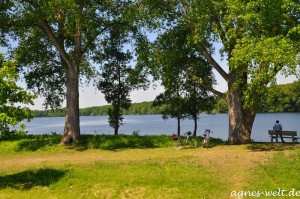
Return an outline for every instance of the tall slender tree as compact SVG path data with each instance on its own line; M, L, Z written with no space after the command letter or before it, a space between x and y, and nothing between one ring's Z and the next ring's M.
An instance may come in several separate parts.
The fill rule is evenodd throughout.
M183 90L183 79L179 76L182 75L173 71L173 75L168 74L169 76L166 75L162 83L165 89L164 93L158 95L154 101L154 106L158 106L162 107L161 112L163 119L174 118L178 119L177 120L177 135L180 136L181 132L181 120L186 118L186 115L183 108L184 103L184 99L182 94Z
M194 127L193 136L197 136L197 131L199 115L201 113L211 113L213 109L216 102L215 96L210 94L198 84L198 83L191 79L188 79L186 83L185 89L186 91L184 107L184 111L187 116L187 118L192 119L194 122Z
M129 95L132 88L128 79L130 69L128 65L130 60L132 59L132 55L129 51L124 49L124 43L128 43L128 36L126 32L123 32L124 29L120 28L111 31L104 46L103 52L100 59L105 61L102 68L101 80L99 81L98 88L104 93L106 101L112 104L112 108L108 108L109 122L110 126L114 128L114 134L118 136L119 128L122 124L123 118L122 114L124 109L128 109L131 104L130 95Z
M192 74L196 74L203 77L208 85L212 84L213 79L211 66L206 62L196 49L189 45L188 36L189 32L184 24L179 23L173 26L174 28L166 31L163 35L159 36L151 47L151 60L152 73L157 79L161 79L162 84L165 88L165 93L161 96L159 96L158 100L165 101L168 105L167 113L177 117L179 127L180 125L180 120L186 118L192 118L195 122L194 134L196 136L198 115L200 112L209 111L213 108L211 101L206 101L212 99L207 91L203 89L200 85L195 85ZM178 126L178 135L180 134L180 129Z

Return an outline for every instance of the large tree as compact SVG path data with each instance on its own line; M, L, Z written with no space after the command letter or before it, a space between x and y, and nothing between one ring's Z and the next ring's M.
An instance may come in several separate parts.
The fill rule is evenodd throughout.
M90 1L78 0L54 0L50 1L34 0L26 0L22 1L13 1L13 5L5 12L10 15L11 23L9 24L13 27L12 32L17 40L18 44L15 52L19 65L25 67L25 74L29 87L33 88L37 93L46 97L46 104L55 107L60 106L64 99L66 99L66 114L64 132L62 143L65 144L70 143L80 137L79 113L79 90L80 77L86 74L91 75L92 68L87 60L92 56L101 44L100 42L107 32L113 28L115 10L127 15L126 8L130 3L130 1L115 0L100 1L94 0ZM124 15L124 19L129 18Z
M174 24L183 23L189 30L189 37L190 45L194 46L227 83L228 91L223 93L208 85L197 74L193 74L196 81L205 88L215 94L225 99L228 107L229 117L229 131L228 142L231 144L238 144L250 142L252 127L256 113L261 101L265 96L265 90L269 83L272 82L278 73L282 72L286 74L295 73L296 66L299 65L299 50L300 10L298 0L251 1L237 0L223 0L219 1L211 0L140 0L140 5L146 13L152 13L143 16L151 27L157 28L160 23L160 29L166 29L158 34L165 34L166 30L174 29ZM222 58L227 60L228 71L213 57L214 53L219 53ZM219 52L215 52L210 47L217 43L223 47Z

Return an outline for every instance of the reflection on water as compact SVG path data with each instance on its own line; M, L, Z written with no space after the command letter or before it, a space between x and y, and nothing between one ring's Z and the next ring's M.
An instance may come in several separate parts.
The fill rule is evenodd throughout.
M175 119L163 120L160 115L126 115L123 122L124 124L120 129L120 134L132 134L133 131L139 131L140 135L172 135L172 133L176 132L177 126L177 120ZM283 126L283 130L296 130L300 135L300 128L299 124L300 118L300 113L267 113L265 114L257 114L253 127L252 134L252 139L256 141L269 141L269 139L267 131L272 128L277 118ZM211 129L213 132L212 136L226 140L228 137L228 114L215 114L213 115L201 114L198 121L198 129L197 134L200 135L207 129ZM45 134L53 132L62 133L64 126L64 117L54 117L52 118L35 118L29 123L26 122L26 127L30 134ZM81 132L84 134L112 134L114 133L113 129L108 125L108 116L83 116L80 118ZM193 120L183 120L181 123L181 132L193 131L194 125Z

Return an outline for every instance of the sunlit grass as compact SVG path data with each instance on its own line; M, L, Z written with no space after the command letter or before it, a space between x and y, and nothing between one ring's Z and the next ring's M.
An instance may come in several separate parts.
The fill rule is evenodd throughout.
M73 198L153 198L239 198L230 196L232 191L275 190L279 188L300 190L299 176L300 162L300 150L298 145L290 145L284 144L272 145L267 143L236 146L231 146L216 142L209 149L199 148L186 148L182 150L174 150L168 145L172 142L170 137L162 136L145 137L141 136L88 136L77 142L75 146L59 146L60 137L38 136L40 137L6 141L0 141L0 198L12 198L16 199L37 198Z
M285 151L280 151L275 154L269 164L265 164L258 166L254 173L254 177L249 179L249 183L251 186L251 190L270 191L275 191L280 189L283 190L291 191L294 189L299 192L298 194L300 197L300 148L295 150Z
M12 174L8 171L1 173L0 180L0 198L206 198L213 192L215 196L223 193L227 185L208 173L209 168L200 164L195 158L186 156L174 158L167 158L163 155L163 159L159 158L155 158L136 160L131 160L97 161L90 163L68 164L53 166L44 166L41 168L34 167L20 171L16 171ZM132 149L129 153L135 153Z

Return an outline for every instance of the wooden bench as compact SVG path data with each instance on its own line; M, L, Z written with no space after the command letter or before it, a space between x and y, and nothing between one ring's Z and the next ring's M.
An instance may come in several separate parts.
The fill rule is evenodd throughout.
M283 138L290 138L292 139L292 143L298 142L296 141L300 138L296 137L297 135L297 131L288 131L272 130L268 130L271 140L272 144L273 143L273 139L276 139L276 142L278 142L278 138L279 136L279 139L281 134Z

